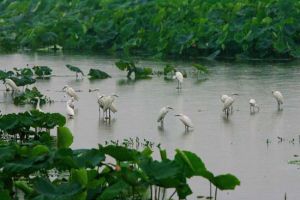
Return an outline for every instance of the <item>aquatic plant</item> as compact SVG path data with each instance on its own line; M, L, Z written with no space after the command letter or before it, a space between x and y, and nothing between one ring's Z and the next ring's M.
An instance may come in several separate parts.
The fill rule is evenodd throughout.
M11 76L10 79L14 81L17 86L24 86L33 84L37 81L35 79L30 76L21 76L17 77Z
M35 66L32 68L37 76L41 78L42 77L46 76L50 76L52 73L52 69L50 67L46 66Z
M103 145L99 145L98 148L72 150L70 147L73 141L72 133L64 125L66 121L62 115L55 113L43 113L35 111L0 116L0 128L1 134L17 134L21 141L12 138L0 141L0 184L0 194L8 199L17 197L17 191L23 191L25 199L151 199L157 200L171 198L176 194L182 200L192 193L187 181L190 177L201 177L207 179L220 190L231 190L241 183L234 175L228 174L214 176L206 167L202 160L194 153L177 149L173 159L168 158L166 151L157 145L161 156L161 160L155 160L152 156L155 147L153 143L146 140L139 142L139 138L126 140L120 143L112 141ZM56 146L52 141L48 131L42 132L32 131L41 128L52 129L57 127ZM29 140L30 134L37 136ZM175 191L170 194L170 190Z
M90 77L90 79L102 79L111 78L111 76L105 72L98 69L92 69L94 68L90 69L88 74Z
M16 74L17 76L21 76L26 77L24 76L28 77L32 77L33 76L33 72L32 69L28 68L14 68L15 72L16 70Z
M49 98L44 95L35 87L34 86L31 90L27 88L26 88L24 92L21 93L14 97L13 101L15 105L33 104L34 106L37 102L37 96L40 100L40 104L42 105L48 102L51 102L50 98Z
M121 60L120 60L115 63L115 64L120 70L125 71L125 69L128 73L127 74L128 79L129 77L130 79L133 72L135 76L135 79L139 79L150 78L150 77L152 74L152 68L148 67L136 67L135 63L133 61Z

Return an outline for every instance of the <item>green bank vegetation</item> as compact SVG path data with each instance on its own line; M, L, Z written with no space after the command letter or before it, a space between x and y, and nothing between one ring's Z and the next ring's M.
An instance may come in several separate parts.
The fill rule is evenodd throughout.
M288 0L262 0L258 1L248 0L210 0L206 1L190 0L175 1L161 0L138 0L134 1L106 0L63 0L59 1L51 0L5 0L0 3L0 49L5 50L11 50L23 48L36 50L48 48L57 49L91 50L102 52L133 54L140 53L158 57L174 56L181 57L196 57L200 56L210 58L224 57L239 58L275 58L288 59L300 57L300 1Z

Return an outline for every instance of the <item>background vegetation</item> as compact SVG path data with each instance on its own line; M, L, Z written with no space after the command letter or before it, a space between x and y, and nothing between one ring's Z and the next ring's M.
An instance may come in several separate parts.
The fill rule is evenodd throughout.
M178 56L204 56L217 57L215 56L245 58L249 57L262 58L292 58L300 56L300 1L290 0L208 0L204 1L194 0L183 0L179 1L165 0L33 0L5 0L0 2L0 49L5 50L10 50L22 48L36 49L57 44L66 49L79 49L116 52L120 51L129 54L140 52L160 57L173 55Z

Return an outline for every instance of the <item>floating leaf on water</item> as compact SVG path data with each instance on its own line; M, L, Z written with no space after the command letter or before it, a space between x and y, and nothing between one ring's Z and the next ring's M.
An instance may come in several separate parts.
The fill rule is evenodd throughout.
M90 69L88 74L90 77L90 79L102 79L111 78L111 76L105 72L102 71L98 69Z
M36 75L40 77L46 76L50 76L52 73L52 69L47 66L34 66L33 69Z

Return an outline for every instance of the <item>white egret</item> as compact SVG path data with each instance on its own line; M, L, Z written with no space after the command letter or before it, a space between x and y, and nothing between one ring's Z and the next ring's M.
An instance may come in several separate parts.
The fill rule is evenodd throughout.
M68 101L66 104L66 111L69 118L73 118L74 116L74 109L71 107L70 106Z
M229 97L231 97L225 94L224 94L222 95L221 95L220 99L223 104L224 104L227 98ZM233 112L233 105L231 105L229 109L229 111ZM232 94L235 95L237 94Z
M5 86L7 89L8 90L7 86L8 86L12 89L13 93L15 91L19 91L19 89L15 82L13 80L9 79L5 79L4 82Z
M221 95L220 99L223 104L225 101L229 96L225 94Z
M67 85L66 84L63 88L63 91L65 91L67 95L71 96L69 97L74 97L74 99L78 101L79 98L76 93L74 89L71 87Z
M34 97L37 99L36 110L40 111L38 112L43 112L43 111L40 107L40 98L38 97Z
M281 104L283 104L283 96L280 91L272 91L272 94L276 100L278 105L278 110L282 109L281 108Z
M250 108L250 112L255 112L255 109L256 107L259 112L259 107L257 103L256 104L256 100L252 98L252 99L249 100Z
M188 132L189 128L193 128L193 124L190 118L187 116L183 114L176 114L175 116L179 117L179 120L184 124L186 132L187 130Z
M70 97L72 98L67 101L70 107L74 110L75 108L75 98L74 97Z
M158 122L160 122L162 127L163 127L164 121L164 119L168 112L173 109L173 108L169 106L166 106L162 108L161 109L159 113L159 115L157 121Z
M228 119L229 113L230 108L234 102L234 99L231 97L227 97L229 98L226 98L224 103L223 110L225 113Z
M106 118L110 119L111 117L111 110L114 114L117 110L113 104L114 100L115 102L115 97L118 97L118 95L114 94L106 96L101 96L100 99L103 99L101 100L100 101L102 103L103 107L103 112L105 112L106 114ZM107 111L109 114L109 115L107 118ZM99 99L98 100L99 103Z
M175 69L175 76L174 74L173 79L177 79L178 85L177 89L181 89L182 88L183 78L183 74Z

